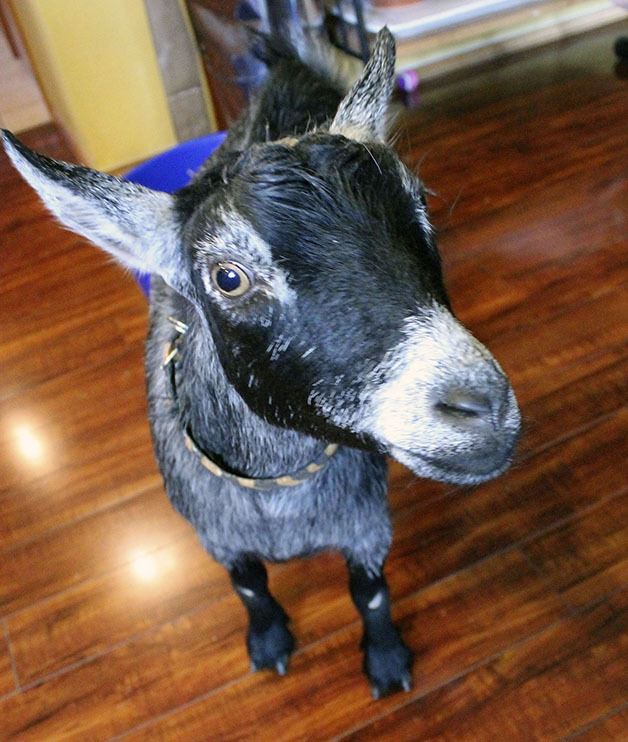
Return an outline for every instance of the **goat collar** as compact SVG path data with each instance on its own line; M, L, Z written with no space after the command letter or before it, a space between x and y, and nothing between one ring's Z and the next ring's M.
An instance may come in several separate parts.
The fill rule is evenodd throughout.
M188 450L196 456L202 466L215 476L249 489L260 490L268 490L280 487L286 487L297 486L318 473L328 464L329 460L338 450L338 444L327 444L320 456L297 471L277 477L267 478L251 478L235 474L221 466L206 452L202 450L195 440L189 428L184 428L183 433L185 444ZM189 326L173 317L167 317L177 331L175 337L166 345L163 364L164 368L169 375L172 399L175 405L178 406L178 400L176 382L176 361L180 356L180 347L184 336Z

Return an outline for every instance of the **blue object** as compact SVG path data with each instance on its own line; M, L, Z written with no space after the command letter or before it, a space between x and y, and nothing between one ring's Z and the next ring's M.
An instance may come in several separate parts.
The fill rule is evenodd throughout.
M129 171L124 177L130 181L160 191L171 193L187 185L195 173L205 161L222 143L226 137L226 132L218 132L182 143L154 157ZM148 296L150 289L150 275L133 271L143 292Z

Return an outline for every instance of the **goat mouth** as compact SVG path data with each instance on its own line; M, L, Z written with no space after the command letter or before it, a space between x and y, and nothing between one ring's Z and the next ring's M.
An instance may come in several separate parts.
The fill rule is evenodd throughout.
M418 476L449 484L470 485L477 485L499 477L509 468L512 462L513 452L509 452L503 457L491 468L478 468L468 463L465 465L463 456L456 460L439 458L400 447L393 446L390 451L390 455L406 466Z

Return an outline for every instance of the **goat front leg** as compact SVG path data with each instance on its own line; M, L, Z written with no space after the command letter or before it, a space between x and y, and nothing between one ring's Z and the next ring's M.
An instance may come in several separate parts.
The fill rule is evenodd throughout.
M411 672L412 654L403 641L391 618L388 586L381 570L374 574L370 573L365 567L348 559L349 577L349 585L352 599L360 614L363 622L363 635L361 646L364 656L363 669L369 680L373 697L378 698L400 688L409 692L412 683Z
M265 668L274 668L279 675L286 675L289 659L295 645L294 637L287 627L289 619L282 607L269 592L267 571L263 563L257 558L248 555L244 555L229 568L231 580L248 613L249 625L247 636L247 646L253 672Z

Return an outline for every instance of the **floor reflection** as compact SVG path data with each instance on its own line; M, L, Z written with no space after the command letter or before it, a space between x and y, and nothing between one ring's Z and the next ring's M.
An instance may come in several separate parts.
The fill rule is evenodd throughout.
M18 456L28 464L36 464L40 465L46 463L48 456L48 450L40 434L36 433L31 425L23 424L19 424L14 427L14 435Z

